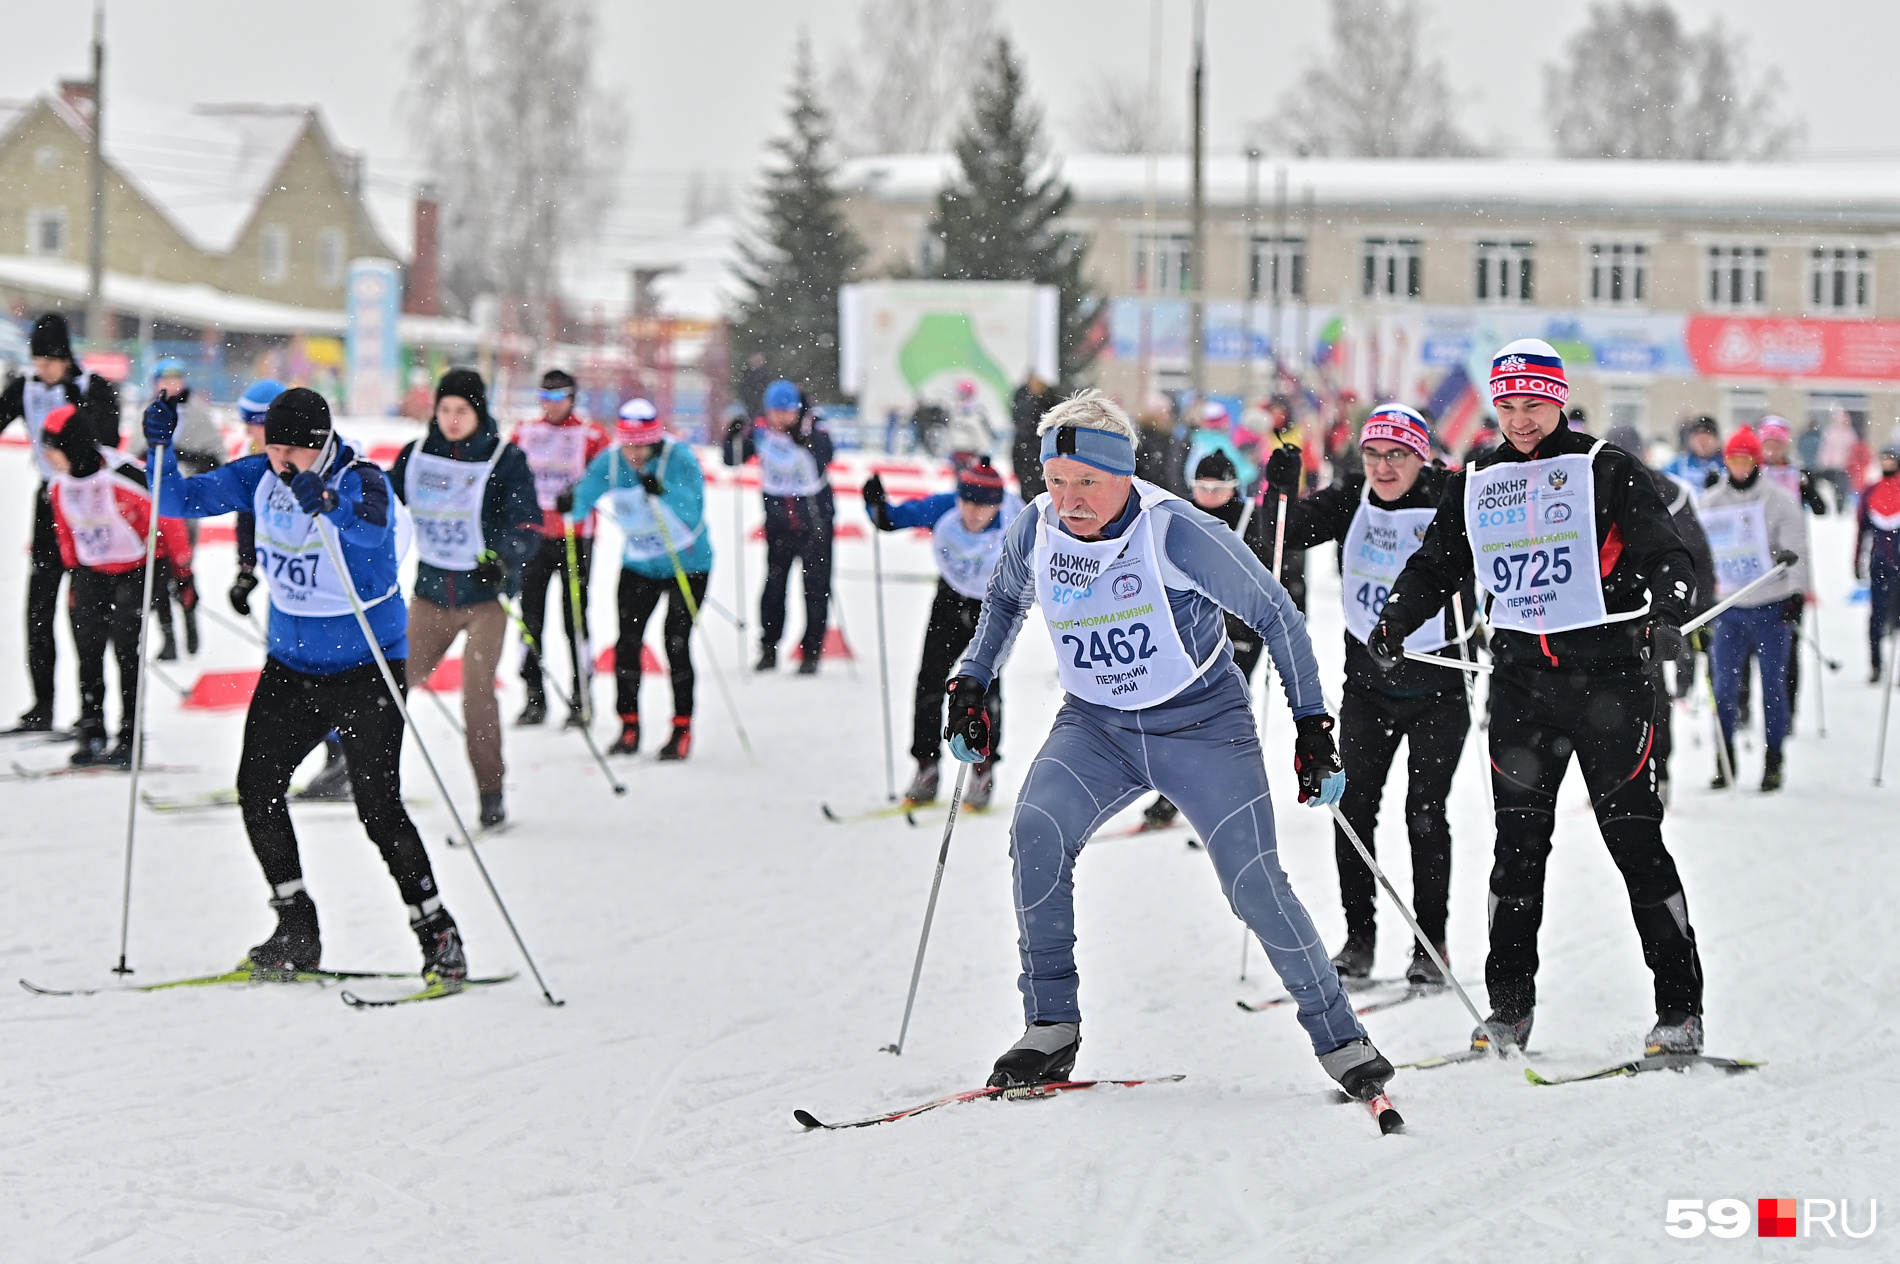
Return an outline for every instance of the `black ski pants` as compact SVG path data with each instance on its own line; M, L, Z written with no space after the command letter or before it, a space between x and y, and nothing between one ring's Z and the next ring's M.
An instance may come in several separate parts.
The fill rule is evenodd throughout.
M80 567L71 572L71 624L78 660L81 702L79 728L103 735L106 688L104 658L109 643L114 651L119 680L121 737L131 737L135 720L139 667L140 604L143 596L144 567L117 574Z
M639 712L639 692L643 676L642 647L647 625L662 596L669 602L663 626L664 649L671 679L675 718L691 718L694 713L695 673L689 652L693 619L675 575L654 579L623 567L618 588L619 631L615 657L616 711L623 721L631 720ZM709 572L685 572L695 606L703 603L709 580Z
M914 691L912 758L922 763L941 760L944 722L943 710L947 683L975 631L981 613L982 599L962 596L940 578L930 610L922 656ZM1000 672L987 691L986 706L991 722L991 763L1000 760L1003 710Z
M267 659L247 714L237 786L246 833L266 878L274 890L303 877L299 851L285 796L297 765L335 729L348 761L357 814L371 840L377 845L405 903L415 910L439 894L428 855L401 798L400 761L404 723L374 662L328 675L300 674L273 657ZM398 659L388 663L398 683L406 689L406 661Z
M1703 979L1681 881L1660 833L1663 813L1653 762L1655 715L1660 701L1648 673L1633 662L1626 671L1575 671L1501 666L1491 682L1489 744L1498 828L1490 884L1491 923L1486 978L1493 1010L1514 1020L1533 1008L1546 866L1551 847L1557 795L1573 753L1578 760L1607 849L1624 878L1645 961L1653 973L1656 1011L1701 1014Z
M520 615L536 645L545 645L543 634L550 584L555 585L554 601L559 607L573 665L573 688L569 696L576 705L584 697L583 677L589 674L589 633L587 615L593 545L593 538L577 536L575 540L582 627L577 641L573 601L570 592L565 538L543 538L535 554L521 568ZM540 695L544 690L541 654L524 640L521 676L531 694Z
M54 702L56 667L55 623L58 613L61 583L67 572L59 547L48 485L41 484L36 493L27 593L26 620L27 659L34 696L34 708L50 715Z
M1342 704L1339 722L1341 760L1347 779L1340 809L1368 850L1376 854L1375 830L1385 785L1401 739L1408 747L1405 816L1411 851L1414 913L1426 935L1441 946L1445 940L1451 861L1451 838L1445 807L1471 722L1468 705L1462 690L1411 697L1396 697L1348 687ZM1335 848L1341 894L1349 935L1375 941L1376 881L1343 830L1335 824Z
M788 579L795 560L800 567L805 607L805 626L801 640L802 654L814 658L822 656L827 625L832 571L833 523L824 519L801 531L777 529L768 521L766 528L767 572L760 605L761 649L775 651L785 632Z

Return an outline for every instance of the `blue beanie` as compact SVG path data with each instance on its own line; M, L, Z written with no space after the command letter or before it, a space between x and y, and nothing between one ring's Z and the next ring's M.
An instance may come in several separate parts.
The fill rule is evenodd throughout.
M803 403L802 395L797 386L789 380L781 378L771 383L764 393L763 404L766 409L799 409Z
M186 367L182 360L175 358L167 357L157 361L153 368L152 377L154 381L167 375L186 376Z
M286 389L279 381L267 378L253 382L244 392L236 405L240 419L246 425L262 425L271 403Z

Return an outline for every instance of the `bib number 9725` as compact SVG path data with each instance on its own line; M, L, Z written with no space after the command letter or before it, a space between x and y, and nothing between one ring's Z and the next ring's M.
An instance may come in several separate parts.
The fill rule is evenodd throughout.
M1542 549L1498 555L1493 560L1493 591L1500 595L1510 592L1555 587L1568 584L1573 576L1573 565L1570 559L1571 546L1558 546L1550 550Z
M1145 623L1134 623L1126 629L1112 628L1106 633L1090 632L1086 644L1080 636L1064 634L1060 639L1065 646L1073 646L1073 666L1083 670L1091 670L1092 665L1112 666L1117 663L1125 665L1150 658L1160 652L1158 647L1152 647L1150 630Z

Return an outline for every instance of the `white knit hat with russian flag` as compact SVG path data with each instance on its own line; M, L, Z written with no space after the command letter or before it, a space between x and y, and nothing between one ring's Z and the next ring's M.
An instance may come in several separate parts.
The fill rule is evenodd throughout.
M1502 348L1493 360L1490 381L1490 393L1493 401L1508 397L1532 397L1553 402L1560 407L1567 403L1569 388L1562 359L1553 347L1540 339L1519 339Z
M1423 416L1413 409L1402 404L1388 403L1374 409L1362 427L1359 441L1362 445L1370 441L1385 441L1399 444L1411 450L1422 459L1427 461L1431 460L1431 440L1428 427Z
M646 399L637 397L624 403L619 411L615 437L619 443L634 445L651 445L660 443L665 436L665 430L654 404Z

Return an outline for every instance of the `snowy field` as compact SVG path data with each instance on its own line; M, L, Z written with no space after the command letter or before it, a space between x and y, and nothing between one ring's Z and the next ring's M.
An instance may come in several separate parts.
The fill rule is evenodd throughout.
M1846 665L1825 681L1827 737L1820 737L1812 658L1784 794L1711 793L1707 710L1682 721L1670 842L1683 872L1708 978L1709 1051L1771 1063L1745 1078L1690 1073L1538 1089L1515 1062L1401 1073L1391 1087L1410 1129L1384 1139L1362 1109L1337 1103L1290 1011L1245 1014L1233 1002L1278 991L1257 952L1238 983L1241 937L1205 858L1175 834L1102 840L1078 867L1086 1077L1186 1074L1182 1083L1020 1104L974 1104L863 1131L804 1134L791 1109L845 1119L975 1086L1020 1028L1004 809L959 824L906 1054L879 1052L895 1038L940 829L894 821L829 824L819 808L868 809L884 798L870 549L863 537L840 542L838 590L858 664L827 661L820 677L733 678L757 762L742 754L700 644L698 745L684 766L652 762L669 702L662 679L646 682L647 751L619 765L633 792L615 800L572 733L507 731L509 809L521 825L483 853L562 1009L542 1001L465 852L442 846L450 823L411 741L404 780L478 974L523 969L520 981L435 1004L353 1013L329 989L273 987L55 998L2 989L0 1259L98 1261L1384 1261L1770 1258L1818 1244L1864 1260L1900 1258L1890 1223L1869 1239L1675 1241L1662 1228L1669 1199L1847 1198L1856 1231L1900 1177L1895 815L1900 785L1870 786L1880 693L1865 683L1865 606L1849 606L1848 527L1832 519L1816 528L1826 650ZM54 986L108 985L117 955L126 777L7 780L0 790L0 974ZM1627 900L1572 773L1551 864L1534 1056L1547 1073L1634 1057L1653 1013ZM129 952L140 982L225 970L273 925L236 813L140 817ZM294 808L331 968L414 969L418 956L393 884L347 808ZM1332 946L1343 936L1327 817L1294 803L1289 723L1276 681L1265 708L1284 862ZM154 684L147 760L191 770L146 777L152 791L175 795L232 785L243 713L189 711ZM0 448L0 717L28 706L20 622L32 477L24 449ZM1480 1000L1489 844L1483 792L1469 756L1455 786L1451 963ZM1011 797L1059 702L1047 638L1027 629L1006 675L1008 717L998 803ZM1366 1020L1395 1063L1463 1046L1471 1023L1449 995ZM891 582L886 588L900 780L928 583ZM1331 551L1313 551L1314 638L1335 696L1342 649ZM475 801L465 758L439 712L419 702L417 722L466 815ZM258 665L259 652L207 620L204 652L170 674ZM712 590L732 604L731 492L710 496L720 555ZM199 559L204 601L222 612L234 553L215 543ZM1398 822L1402 781L1388 796L1381 851L1402 891L1410 885ZM1409 953L1401 918L1384 908L1378 974L1400 973ZM889 572L927 574L927 545L909 535L886 540ZM6 739L5 756L35 769L65 764L67 748ZM594 591L598 635L612 639L612 554ZM76 711L70 643L62 626L60 723ZM710 648L730 674L737 649L731 624L712 621ZM749 545L745 572L756 594L764 549ZM1760 777L1757 741L1741 755L1747 784ZM856 497L843 496L840 521L863 522ZM510 671L504 715L522 701Z

